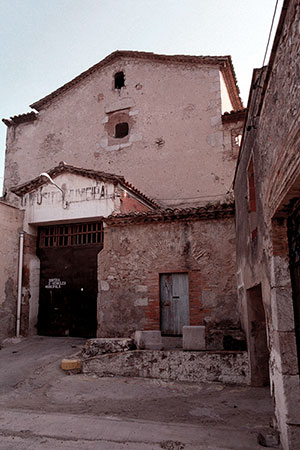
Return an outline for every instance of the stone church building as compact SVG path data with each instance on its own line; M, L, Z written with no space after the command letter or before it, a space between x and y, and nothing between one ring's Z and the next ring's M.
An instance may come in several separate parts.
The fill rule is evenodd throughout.
M2 120L7 126L7 139L4 188L0 209L1 252L6 255L7 263L1 275L0 320L2 337L14 334L16 325L22 335L32 334L117 337L130 336L137 330L159 330L165 335L181 335L183 325L206 325L206 349L233 349L242 339L236 290L234 209L232 195L232 180L237 158L244 117L244 113L230 56L171 56L129 51L116 51L71 81L32 105L32 112Z
M0 203L0 254L4 262L0 271L0 339L19 333L23 335L41 334L60 336L106 337L131 336L137 330L156 330L167 336L179 336L184 325L205 325L205 350L237 350L243 348L243 331L246 335L251 385L270 385L276 419L274 423L284 450L298 450L300 439L300 390L299 386L300 348L300 244L299 205L300 171L299 103L300 7L299 0L284 0L268 66L254 70L247 111L243 110L230 57L159 55L143 52L117 51L55 91L31 105L32 112L5 119L7 138L4 190Z

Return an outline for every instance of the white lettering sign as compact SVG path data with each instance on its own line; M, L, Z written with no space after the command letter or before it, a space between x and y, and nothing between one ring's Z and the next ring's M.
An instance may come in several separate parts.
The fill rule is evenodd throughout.
M51 278L53 279L48 279L48 284L44 287L47 289L60 289L61 287L66 285L66 281L61 281L60 278Z

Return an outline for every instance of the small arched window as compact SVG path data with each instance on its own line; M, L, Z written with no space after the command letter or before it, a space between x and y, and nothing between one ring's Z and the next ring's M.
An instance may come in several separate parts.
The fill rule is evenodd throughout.
M114 83L115 89L120 89L125 86L125 78L124 73L122 70L121 72L117 72L114 76Z

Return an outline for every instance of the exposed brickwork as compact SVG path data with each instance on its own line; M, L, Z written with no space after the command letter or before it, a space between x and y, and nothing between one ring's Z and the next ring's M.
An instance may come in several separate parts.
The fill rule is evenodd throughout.
M251 157L250 162L248 168L248 191L249 195L248 196L248 200L249 208L250 212L255 212L256 210L256 202L255 183L254 172L253 157Z
M143 204L128 194L126 193L128 192L121 191L120 213L137 212L145 212L149 211L149 207Z
M204 220L190 223L186 222L140 224L117 227L105 227L104 248L99 255L99 285L100 291L98 304L99 312L99 336L115 337L120 336L129 336L136 330L160 330L160 274L175 273L188 273L190 325L206 325L207 329L232 328L239 328L235 281L234 223L232 217L218 220Z
M273 256L279 256L286 257L289 253L287 233L287 220L285 219L274 219L272 222L272 238Z

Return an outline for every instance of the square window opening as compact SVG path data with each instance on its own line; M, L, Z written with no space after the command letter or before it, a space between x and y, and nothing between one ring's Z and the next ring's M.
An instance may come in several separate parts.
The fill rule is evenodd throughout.
M129 131L129 126L127 122L124 122L116 124L115 129L115 138L122 138L128 135Z

